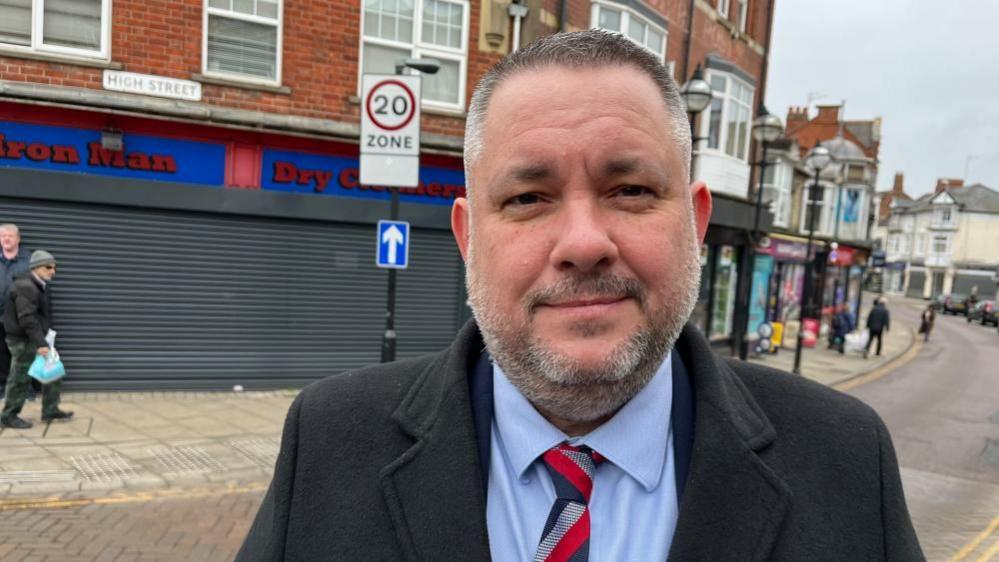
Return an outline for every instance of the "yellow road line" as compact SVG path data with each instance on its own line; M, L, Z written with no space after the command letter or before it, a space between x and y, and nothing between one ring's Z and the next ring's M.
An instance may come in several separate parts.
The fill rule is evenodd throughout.
M981 556L975 562L989 562L999 551L999 540L998 538L994 544Z
M987 527L951 557L947 562L959 562L969 555L999 527L999 516L996 516ZM981 562L987 560L999 550L999 540L986 553L989 557L980 557L977 562Z
M61 499L57 497L16 500L0 500L0 511L35 509L49 509L78 507L88 505L108 505L154 501L160 499L191 499L224 495L249 493L266 490L267 483L253 483L248 485L238 486L229 486L222 488L212 488L161 490L146 492L137 492L130 494L118 494L106 497L69 499Z
M916 357L923 347L923 343L921 338L914 329L910 328L910 332L913 338L913 343L908 350L901 355L868 373L831 386L839 391L845 391L878 379L908 363Z

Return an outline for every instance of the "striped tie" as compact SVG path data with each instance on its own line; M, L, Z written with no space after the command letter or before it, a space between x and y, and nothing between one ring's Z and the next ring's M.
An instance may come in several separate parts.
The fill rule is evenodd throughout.
M585 446L576 447L563 443L545 452L542 458L554 484L557 496L546 523L534 562L586 562L588 558L590 530L590 521L588 505L593 485L593 477L596 464L604 460L602 456Z

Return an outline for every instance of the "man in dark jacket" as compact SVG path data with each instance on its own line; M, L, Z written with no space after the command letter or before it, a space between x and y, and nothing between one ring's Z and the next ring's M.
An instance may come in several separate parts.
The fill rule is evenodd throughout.
M906 509L891 441L877 414L854 398L805 379L716 356L698 329L686 323L696 303L700 276L699 256L711 213L711 194L703 181L687 185L691 152L688 120L675 84L661 58L620 34L591 30L545 36L509 55L481 79L469 106L464 154L468 194L453 201L452 230L466 267L466 283L474 317L446 351L329 377L303 390L290 407L273 481L236 561L325 560L627 560L716 561L919 560L923 558Z
M4 342L6 336L3 327L2 319L8 288L13 281L14 277L28 270L30 255L27 249L20 247L20 233L17 225L9 224L0 224L0 398L3 397L11 360L11 356Z
M29 367L37 355L47 356L51 351L46 336L50 328L51 307L47 292L47 284L55 277L56 261L51 254L43 250L36 250L30 257L30 271L17 277L9 288L3 319L6 336L5 342L10 352L12 359L7 381L5 402L0 418L0 426L18 429L31 428L31 423L19 417L30 387ZM44 422L69 418L74 413L59 410L61 380L43 385L42 418Z
M867 343L864 354L865 359L869 356L870 348L874 340L877 339L876 355L881 356L883 332L890 330L890 314L886 306L884 297L879 297L875 302L873 309L870 312L867 321L867 326L870 336Z

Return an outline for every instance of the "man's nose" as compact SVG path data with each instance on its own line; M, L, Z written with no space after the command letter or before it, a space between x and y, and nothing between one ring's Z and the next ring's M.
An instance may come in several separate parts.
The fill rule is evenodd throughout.
M610 218L590 196L562 202L561 219L556 226L559 230L555 244L550 255L551 264L557 269L562 270L574 269L580 272L588 272L608 267L618 259L618 248L611 235Z

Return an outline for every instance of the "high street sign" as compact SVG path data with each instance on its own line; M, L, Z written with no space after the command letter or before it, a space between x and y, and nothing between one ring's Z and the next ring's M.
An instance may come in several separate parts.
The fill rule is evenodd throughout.
M394 187L417 187L419 182L420 112L421 76L364 74L362 80L362 90L360 160L360 184L375 185Z

